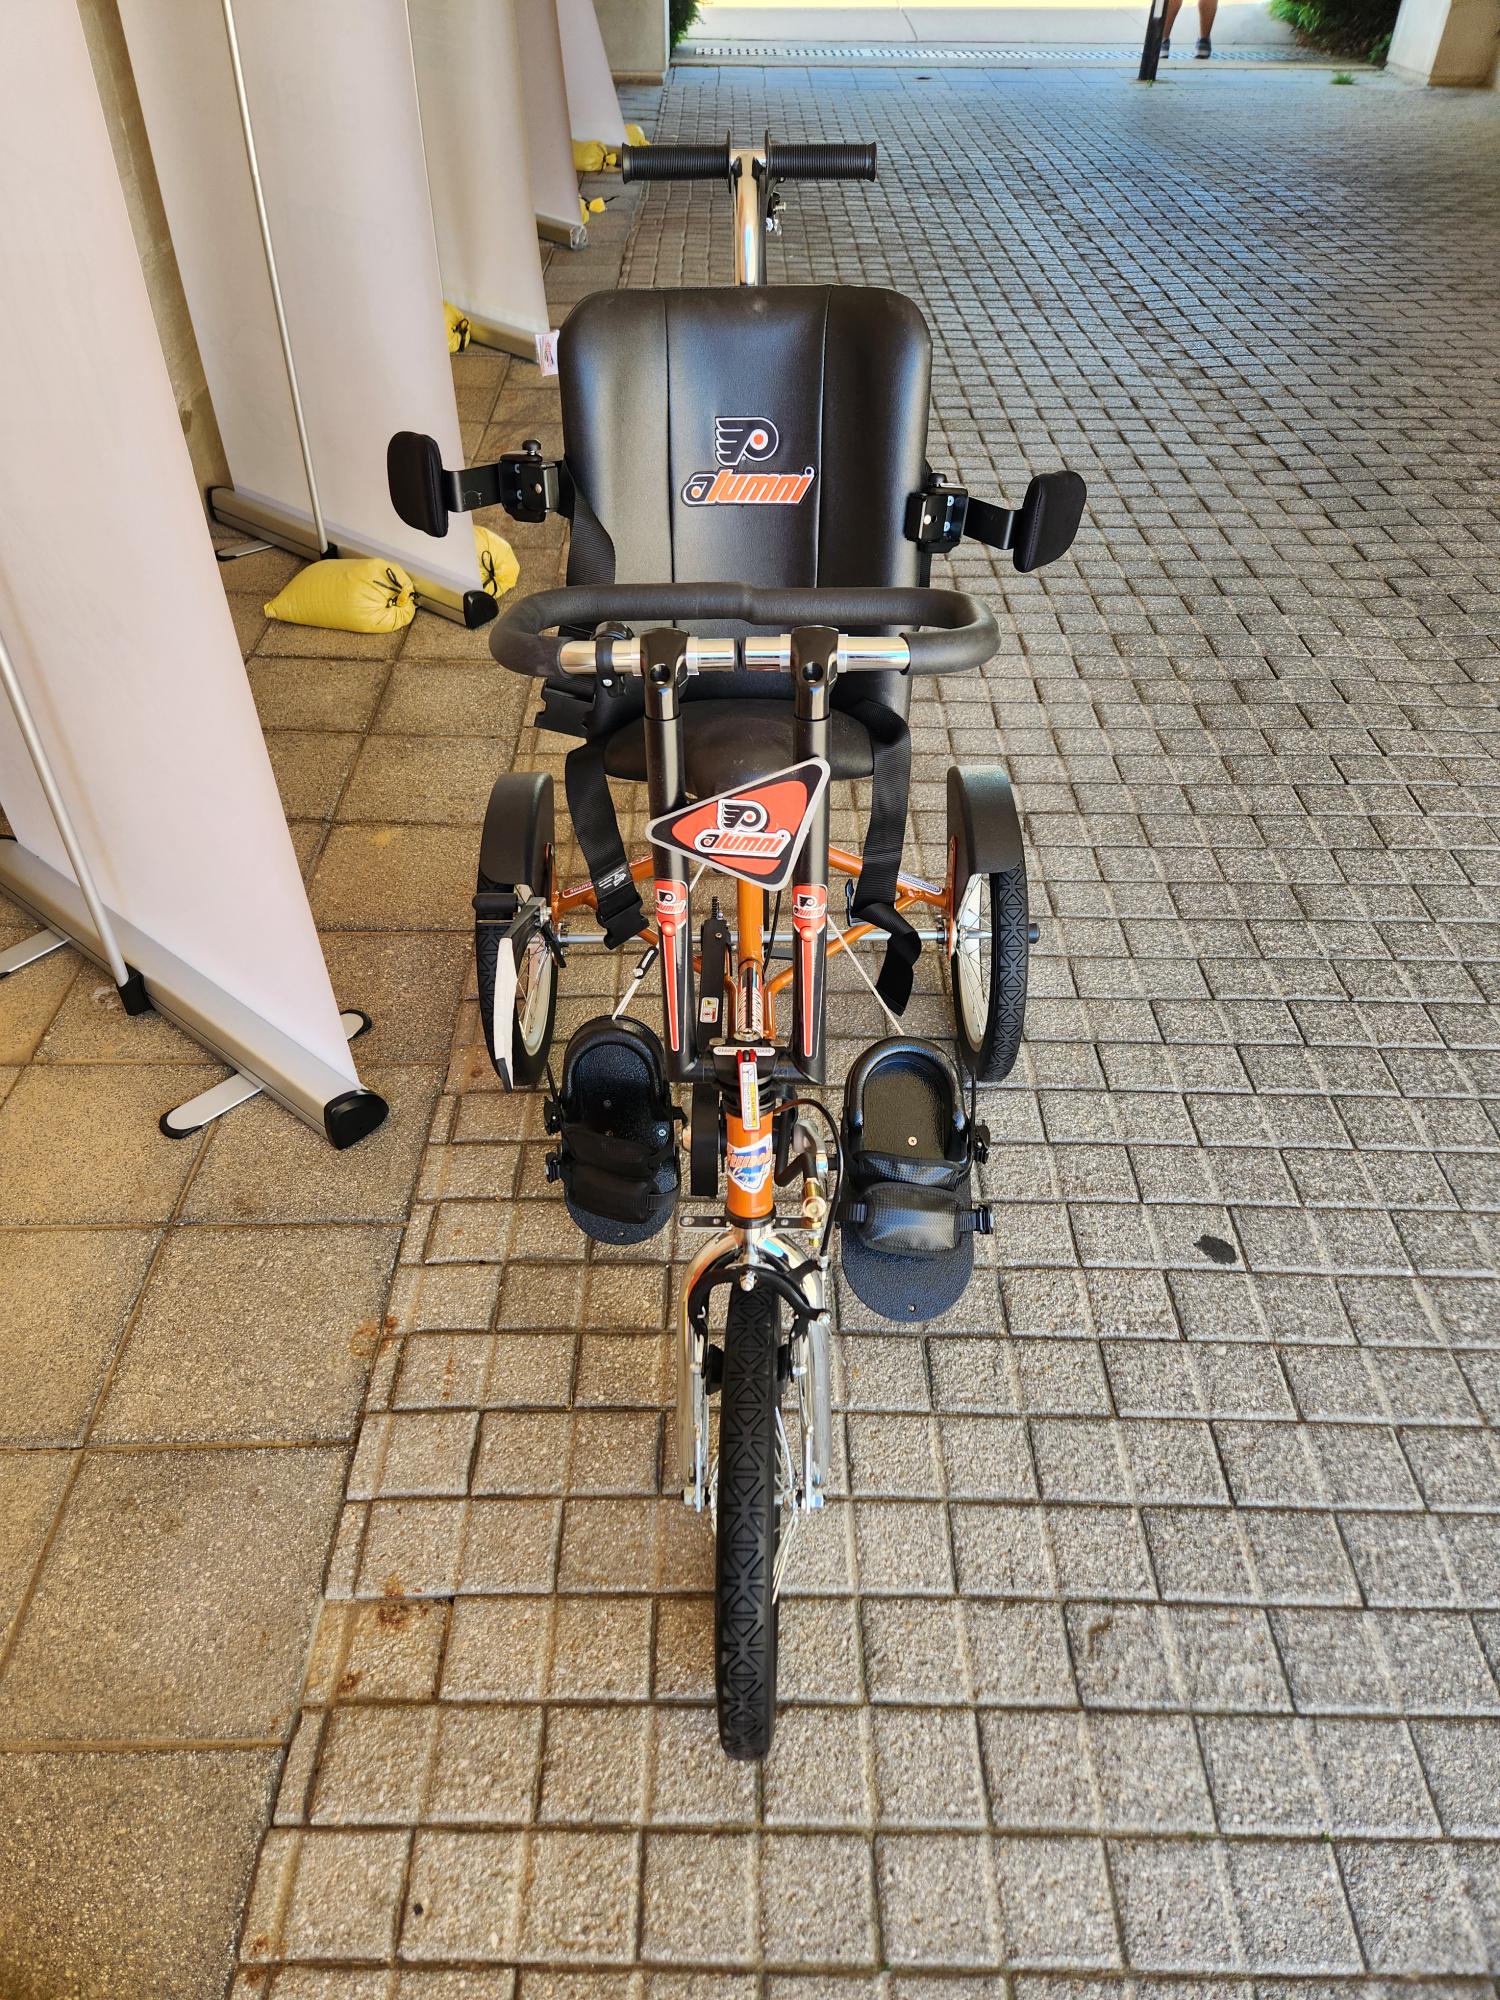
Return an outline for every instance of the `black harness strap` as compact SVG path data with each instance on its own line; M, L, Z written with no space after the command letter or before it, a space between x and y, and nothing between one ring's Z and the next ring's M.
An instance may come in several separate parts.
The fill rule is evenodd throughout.
M593 885L607 949L615 950L637 937L646 926L643 908L625 851L605 769L607 736L601 735L586 740L567 755L564 768L565 788L570 818Z
M910 731L902 715L867 695L841 704L867 731L872 753L872 800L851 914L858 920L870 922L887 934L888 942L875 989L886 1006L899 1017L911 996L914 970L922 945L916 929L895 909L909 800L911 761Z

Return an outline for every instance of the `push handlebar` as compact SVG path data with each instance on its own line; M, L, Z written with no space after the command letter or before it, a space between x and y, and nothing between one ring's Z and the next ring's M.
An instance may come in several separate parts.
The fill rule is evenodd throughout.
M762 151L768 180L875 180L877 171L877 146L873 143L773 141L768 134ZM665 143L644 147L624 146L619 154L623 181L675 181L732 180L737 151L728 135L722 145Z
M677 583L563 588L530 595L509 608L492 630L491 651L510 670L543 679L559 672L589 672L585 648L600 661L628 642L542 636L557 626L593 628L612 623L730 622L769 630L779 638L703 641L696 666L784 667L790 662L786 636L800 627L864 628L893 625L910 628L898 638L844 639L839 663L928 674L973 671L992 658L1000 638L993 613L965 593L927 588L771 588L728 583ZM624 671L628 656L621 650L617 665Z

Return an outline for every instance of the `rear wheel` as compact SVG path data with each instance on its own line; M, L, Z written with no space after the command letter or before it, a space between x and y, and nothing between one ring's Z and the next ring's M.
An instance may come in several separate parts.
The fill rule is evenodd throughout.
M956 1036L969 1071L977 1082L996 1083L1008 1076L1019 1053L1027 994L1030 934L1026 875L1020 823L1008 778L1001 768L950 768L947 780L947 816L949 847L950 975Z
M777 1649L776 1561L780 1511L778 1489L779 1305L766 1285L748 1293L736 1285L730 1289L723 1362L718 1461L715 1611L715 1663L719 1734L727 1755L744 1761L763 1758L769 1749L775 1717Z
M1029 920L1025 866L998 873L977 873L955 881L955 903L950 971L956 1030L971 1072L982 1083L1001 1082L1011 1071L1019 1050L1025 1011L1029 963Z
M555 960L539 925L533 925L515 940L515 996L508 1010L508 1073L505 1061L507 1021L497 1022L495 1013L499 957L506 924L479 920L475 928L477 985L482 1025L492 1063L509 1088L536 1084L545 1070L553 1036L557 1000ZM554 816L552 780L542 774L516 773L502 776L492 789L483 831L477 887L480 894L509 894L523 887L549 910L554 860Z

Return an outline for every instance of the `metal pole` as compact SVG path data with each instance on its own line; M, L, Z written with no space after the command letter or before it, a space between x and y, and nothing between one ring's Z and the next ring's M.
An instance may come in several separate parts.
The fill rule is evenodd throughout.
M735 282L737 286L763 286L766 281L766 203L767 189L764 155L751 148L735 149L731 181L735 205Z
M324 522L265 201L242 66L232 0L221 0L241 127L284 364L319 551L326 552L329 544Z
M140 986L139 976L126 964L64 799L59 788L4 638L0 635L0 682L4 687L96 933L101 951L118 988L124 993L135 993Z
M1153 82L1157 79L1157 72L1165 25L1165 10L1166 0L1153 0L1148 18L1138 81Z

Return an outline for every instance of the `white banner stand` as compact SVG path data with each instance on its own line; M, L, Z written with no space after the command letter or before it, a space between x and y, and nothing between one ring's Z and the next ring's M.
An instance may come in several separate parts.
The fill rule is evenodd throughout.
M444 297L466 314L475 340L536 360L538 339L550 330L534 213L513 0L408 0L429 185Z
M385 444L398 429L426 430L460 463L459 430L441 308L441 294L405 0L173 0L120 0L120 11L184 288L234 484L209 495L215 518L302 554L375 555L403 565L427 608L481 623L494 609L482 591L470 525L460 519L446 541L434 541L403 524L390 505L385 476Z
M0 331L0 796L16 838L0 840L0 891L109 970L128 1012L152 1006L339 1145L354 1143L387 1115L384 1100L361 1087L331 990L229 614L160 346L76 8L35 3L6 11L0 31L0 262L8 289ZM90 489L115 496L104 527L117 601L84 575L82 466ZM0 966L8 974L51 945L43 936Z
M571 132L574 141L598 141L613 149L628 142L618 97L592 0L555 0L557 12Z
M554 0L514 0L526 114L525 122L537 229L543 237L578 249L588 241L582 221L577 174L573 164L571 128L558 18Z

